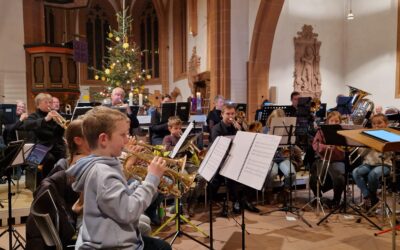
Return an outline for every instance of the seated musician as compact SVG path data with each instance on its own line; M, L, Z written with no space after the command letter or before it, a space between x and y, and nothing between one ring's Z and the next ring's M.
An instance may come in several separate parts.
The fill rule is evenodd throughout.
M15 122L11 124L6 124L3 133L5 144L7 144L12 141L16 141L17 139L17 131L21 129L22 124L25 119L28 118L28 114L26 112L26 107L25 103L21 100L17 100L16 103L16 115Z
M173 116L168 119L168 129L170 133L171 134L163 138L163 144L166 150L171 151L173 148L178 142L181 136L182 132L182 122L179 117Z
M295 91L293 92L292 92L290 97L291 103L290 110L289 108L290 117L295 117L297 113L299 99L301 96L299 92Z
M57 121L60 115L55 110L51 110L52 96L45 93L39 93L35 98L35 103L37 108L35 112L29 115L27 119L22 124L21 128L28 131L32 131L35 137L34 139L36 144L42 144L50 149L43 160L41 177L39 174L38 182L43 178L45 178L52 169L57 161L62 158L65 158L66 154L66 145L63 137L64 133L64 129Z
M162 144L163 138L168 135L169 135L168 124L167 122L162 123L161 120L161 115L159 111L155 109L155 111L151 113L151 128L150 126L151 136L150 141L152 145L158 145ZM173 101L170 95L167 94L162 96L161 104L165 103L169 103Z
M211 131L213 127L221 121L221 110L225 102L225 100L223 96L221 95L217 95L214 99L214 103L215 107L208 113L207 120L207 124L209 128L209 131Z
M130 131L129 131L131 135L134 135L136 131L139 127L139 122L137 118L136 114L133 114L128 104L123 102L125 97L125 90L119 87L117 87L112 90L111 97L111 106L114 107L122 108L126 110L126 113L130 120Z
M279 148L275 154L272 165L271 169L267 177L267 189L271 190L272 186L272 182L278 175L282 175L284 178L284 185L283 194L286 199L287 194L290 190L290 185L295 183L296 177L296 168L302 166L302 152L300 148L296 146L294 146L291 153L287 147ZM269 134L273 134L273 131L271 129L271 123L274 118L285 117L285 112L281 109L276 109L271 113L266 122L266 126L263 131Z
M234 120L236 112L234 105L229 104L225 104L222 108L222 118L221 122L215 125L211 131L211 135L210 140L212 142L219 136L229 136L236 135L237 131L242 129L240 125ZM240 213L241 209L239 201L239 196L243 196L244 204L244 208L252 212L259 212L259 209L254 206L246 199L245 195L246 191L242 189L248 189L241 184L230 179L226 178L226 183L231 198L233 203L233 213ZM213 193L217 193L220 186L225 180L225 178L218 173L209 184Z
M386 152L383 156L384 160L383 162L384 166L382 168L382 161L381 156L382 154L372 149L362 149L361 152L365 156L362 164L353 170L352 174L353 178L357 185L359 187L364 198L363 204L366 210L368 210L374 206L380 200L377 196L377 191L382 175L382 174L387 175L390 173L390 168L392 165L392 152ZM388 127L388 121L386 117L382 114L376 114L371 118L372 128L379 129Z
M332 156L331 156L328 168L328 172L332 180L334 196L332 201L328 202L328 205L333 208L338 206L340 203L343 191L345 190L345 165L344 163L345 155L344 151L336 147L325 144L325 139L323 134L321 130L318 130L314 138L312 146L315 151L320 158L323 159L325 154L328 156L329 154L329 150L332 150ZM341 124L341 115L338 111L333 111L328 114L326 121L326 124ZM325 170L315 171L317 173L325 173ZM315 195L316 195L316 187L312 188Z

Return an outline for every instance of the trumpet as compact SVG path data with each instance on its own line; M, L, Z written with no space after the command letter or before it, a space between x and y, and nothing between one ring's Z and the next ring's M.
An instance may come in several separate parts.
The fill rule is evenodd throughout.
M159 192L166 195L171 194L177 197L181 197L183 193L185 193L189 191L196 177L196 173L190 174L180 173L173 169L170 168L165 171L163 176L160 181L158 188ZM149 156L145 154L141 153L131 153L125 160L123 166L123 170L125 175L127 179L133 178L139 181L143 181L148 174L147 167L140 165L135 165L129 167L127 163L130 157L137 157L149 163L151 161ZM172 163L176 164L178 161L181 165L180 160L165 159L163 160L167 160L167 165L173 161ZM180 184L182 188L182 192L177 186L176 183ZM186 162L186 157L184 159Z
M67 129L70 122L70 121L67 120L56 111L49 108L49 111L54 111L56 114L57 115L51 118L60 126L65 129Z

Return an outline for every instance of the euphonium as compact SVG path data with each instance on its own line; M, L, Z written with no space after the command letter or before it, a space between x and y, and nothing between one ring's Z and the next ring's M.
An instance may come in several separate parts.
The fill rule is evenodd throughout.
M189 191L195 179L196 173L189 175L190 174L180 173L170 168L165 171L164 176L160 179L160 183L158 187L159 192L166 195L171 194L177 197L181 197L182 193L185 193ZM133 178L143 182L147 174L147 167L139 165L128 166L127 164L129 157L137 157L137 154L130 154L125 160L123 166L124 173L127 179ZM181 184L182 191L178 188L177 183Z

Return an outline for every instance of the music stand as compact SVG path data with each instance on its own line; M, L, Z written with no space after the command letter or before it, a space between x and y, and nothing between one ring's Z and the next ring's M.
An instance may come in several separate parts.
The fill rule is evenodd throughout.
M300 97L298 100L297 112L296 116L299 117L307 117L307 118L311 116L311 102L312 98L310 97Z
M176 114L180 119L180 120L184 122L188 122L189 118L190 108L190 102L179 102L175 105L177 105L176 110Z
M176 103L163 103L161 107L161 119L160 123L164 123L168 122L169 117L174 116L175 116L176 112Z
M300 209L293 206L292 201L292 174L293 176L292 169L292 153L293 147L295 140L295 132L297 127L296 125L296 117L284 117L282 118L274 118L271 123L272 134L282 136L281 140L279 144L281 146L288 146L289 148L289 195L288 200L289 198L289 203L285 200L283 207L275 210L264 212L259 215L265 215L273 212L280 211L287 213L291 213L295 215L303 221L307 225L312 228L312 225L299 213Z
M316 117L318 117L322 119L324 119L326 117L327 109L327 105L326 103L322 103L320 106L319 110L317 111L316 112Z
M247 104L245 103L237 103L235 104L234 104L236 108L235 107L236 111L241 111L245 113L247 113Z
M135 116L137 116L140 108L140 106L136 105L131 105L130 107L129 105L132 114Z
M11 173L13 168L12 164L15 159L22 149L24 144L23 140L12 142L11 141L5 150L5 156L0 160L0 164L5 172L6 174L8 186L8 209L7 228L0 235L1 238L5 233L9 234L9 250L17 249L20 247L24 248L24 244L26 244L26 242L22 235L17 231L15 229L12 224L12 196L15 195L11 190ZM15 239L15 245L13 248L13 236Z
M348 181L348 177L350 168L349 157L349 152L348 147L356 147L361 145L356 142L352 141L348 141L345 137L337 133L338 131L343 130L342 126L338 124L333 125L321 125L321 129L324 135L326 144L328 145L341 146L345 147L345 182L347 186ZM335 209L334 209L316 224L319 225L337 211L343 211L343 213L346 213L348 207L365 219L378 229L381 230L379 226L371 220L357 208L351 204L347 203L347 193L345 188L343 202Z
M50 149L50 148L40 144L35 144L29 154L26 158L25 163L27 164L28 168L26 168L26 175L25 186L33 192L35 191L37 182L37 169L38 165L40 165Z
M83 115L94 107L90 106L84 106L82 107L76 106L72 115L72 120L74 120L78 118L79 116Z
M0 104L0 111L2 114L2 122L4 125L11 124L15 123L16 119L16 104Z
M268 105L262 107L261 112L259 115L259 121L261 121L264 126L265 124L265 123L270 114L276 109L280 109L284 110L285 114L285 115L290 117L292 113L291 111L291 107L293 106L283 105Z

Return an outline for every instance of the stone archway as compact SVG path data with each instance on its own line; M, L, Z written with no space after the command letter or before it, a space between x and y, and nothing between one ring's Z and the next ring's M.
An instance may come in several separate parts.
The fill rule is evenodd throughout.
M248 65L248 83L247 87L248 113L248 117L254 117L255 112L263 98L268 98L269 96L268 90L269 84L269 71L272 48L275 32L278 21L284 2L284 0L261 0L257 15L253 32Z

